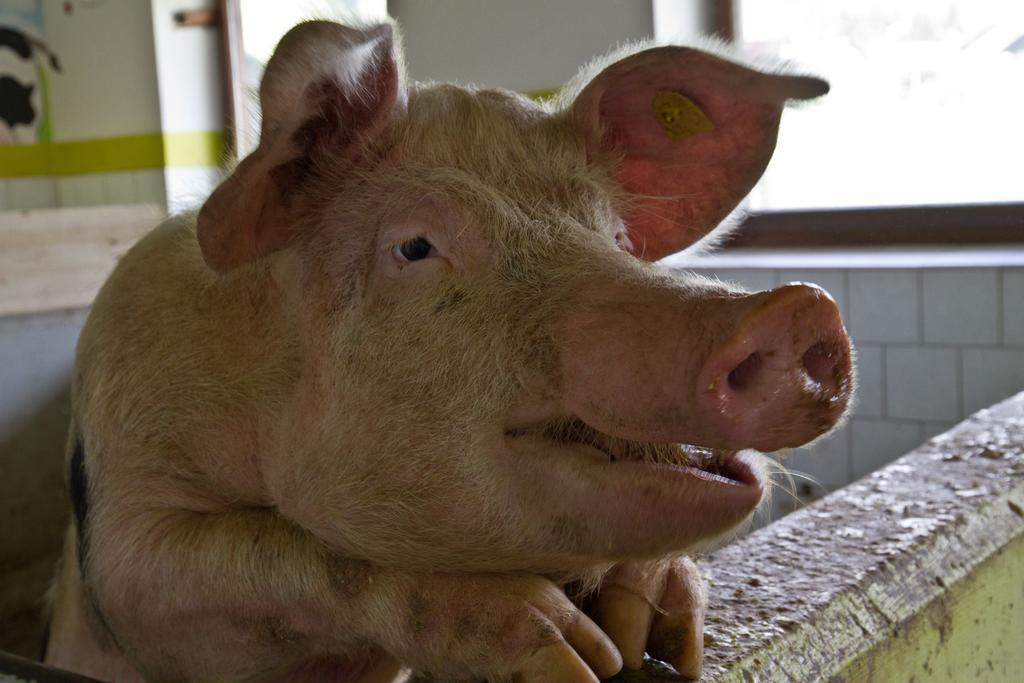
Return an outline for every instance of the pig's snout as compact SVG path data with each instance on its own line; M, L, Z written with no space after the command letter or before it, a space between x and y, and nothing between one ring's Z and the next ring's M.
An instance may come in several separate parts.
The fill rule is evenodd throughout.
M850 342L835 304L829 295L817 286L794 283L760 294L764 300L742 318L730 339L706 361L698 380L698 405L705 418L737 445L768 451L801 445L828 431L844 413L853 389Z

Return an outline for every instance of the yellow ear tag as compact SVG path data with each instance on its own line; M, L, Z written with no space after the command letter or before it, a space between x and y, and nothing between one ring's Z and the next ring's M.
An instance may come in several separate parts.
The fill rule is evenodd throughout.
M678 92L670 91L657 91L654 100L654 107L656 118L668 137L675 139L679 139L712 130L714 125L702 110L691 100Z

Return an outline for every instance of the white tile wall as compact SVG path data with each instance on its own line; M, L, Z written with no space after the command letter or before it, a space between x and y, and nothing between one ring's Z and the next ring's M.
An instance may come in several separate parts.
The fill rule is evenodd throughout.
M56 180L58 206L63 207L96 206L105 204L103 174L86 174L61 177Z
M137 203L166 204L166 194L164 173L162 169L146 169L133 172L134 193Z
M31 416L67 386L72 370L76 341L87 314L85 310L60 312L49 312L36 315L0 317L0 385L4 390L0 394L0 443L10 443L19 429L23 430Z
M959 366L958 350L952 347L890 346L885 351L885 376L887 417L927 420L956 420L960 418Z
M968 413L976 411L1002 399L1024 390L1024 349L991 349L965 348L963 352L963 384L964 406Z
M849 430L843 429L835 432L818 441L810 448L794 449L783 462L793 473L797 490L818 489L818 493L829 492L838 489L850 481L850 447ZM810 479L799 478L797 474L807 475Z
M1009 346L1024 346L1024 269L1003 269L1002 276L1003 344Z
M854 410L857 415L868 417L883 417L885 413L885 393L883 348L880 344L865 343L855 343L858 385L856 402Z
M884 465L933 436L948 430L967 415L1024 389L1024 268L974 268L724 269L703 272L759 290L791 281L813 281L832 293L843 312L858 355L859 396L850 422L813 447L794 450L784 464L794 471L807 473L820 484L796 478L794 487L802 500L814 499ZM777 514L800 507L780 491L773 506Z
M223 170L213 167L183 167L163 169L148 169L133 171L65 176L55 178L45 177L33 177L0 179L0 210L8 210L138 203L169 204L172 211L179 211L196 207L202 203L223 176Z
M48 177L40 176L36 177L7 178L8 198L8 209L13 210L47 208L57 206L57 198L55 185L53 179Z
M919 445L925 440L924 426L922 422L885 420L855 417L850 422L851 438L851 479L857 479L885 465Z
M892 342L918 342L920 337L920 294L918 284L918 272L913 270L881 270L867 269L849 271L849 301L848 328L854 338L861 341Z
M943 269L922 271L922 292L924 323L924 339L925 343L948 344L995 344L999 343L998 326L999 311L997 306L999 270L990 268L975 268L971 269Z
M135 183L134 177L136 172L129 171L102 174L104 202L108 204L128 204L136 202Z
M51 177L0 178L0 210L9 210L142 203L165 205L166 199L164 169L144 169L144 170ZM203 177L203 187L209 187L212 179L220 178L218 169L206 169L193 176Z
M958 421L926 421L924 424L925 438L928 439L948 431L957 425Z

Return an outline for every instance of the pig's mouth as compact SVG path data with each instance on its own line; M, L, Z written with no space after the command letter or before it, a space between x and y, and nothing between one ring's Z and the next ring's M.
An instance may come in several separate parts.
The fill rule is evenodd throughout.
M763 499L768 477L759 455L751 451L710 448L696 445L627 439L600 431L575 416L544 418L535 413L504 432L507 472L531 510L542 510L554 520L568 520L579 533L557 542L570 544L580 556L588 560L648 556L707 546L742 525Z
M754 477L748 464L734 457L736 450L715 449L686 444L646 442L624 439L604 433L590 426L577 417L559 419L546 424L540 429L542 437L560 447L583 446L605 455L609 463L635 463L658 467L692 470L691 474L703 479L724 484L755 484Z
M759 487L762 483L746 459L738 457L735 450L711 448L687 444L636 441L613 436L597 430L576 417L554 419L536 427L506 430L506 437L512 438L530 436L538 437L557 448L583 452L591 458L612 464L627 463L686 474L709 483Z

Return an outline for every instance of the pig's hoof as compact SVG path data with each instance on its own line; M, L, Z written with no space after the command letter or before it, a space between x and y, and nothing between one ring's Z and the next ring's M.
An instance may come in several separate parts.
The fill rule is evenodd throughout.
M542 648L529 658L515 678L519 678L525 683L598 683L599 679L572 647L565 642L560 642Z
M614 643L594 621L569 600L562 588L545 578L524 576L470 577L453 580L446 577L445 585L436 587L434 592L443 599L419 601L415 623L419 625L403 642L409 649L396 655L415 669L434 679L453 680L481 680L523 683L597 683L598 679L612 677L622 669L622 659Z
M622 564L610 574L595 603L595 615L601 627L618 647L627 670L639 670L645 664L645 652L673 666L680 675L689 678L700 678L703 659L703 627L706 598L696 566L690 559L684 558L659 562Z
M619 672L622 667L622 659L614 644L602 630L588 617L580 612L575 620L565 628L562 635L564 639L537 649L512 677L527 683L596 683L601 678L607 678Z

